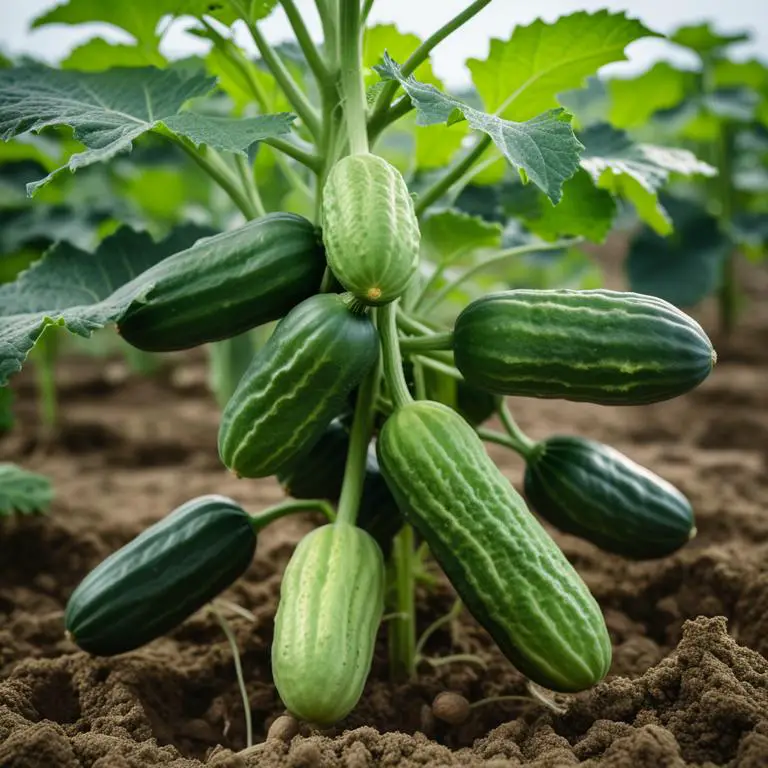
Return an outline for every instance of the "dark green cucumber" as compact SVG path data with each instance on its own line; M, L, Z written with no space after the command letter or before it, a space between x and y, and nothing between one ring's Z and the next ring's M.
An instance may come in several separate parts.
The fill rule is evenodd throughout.
M378 441L379 460L386 479L406 518L420 533L469 610L490 635L510 661L535 682L557 691L578 691L594 685L606 675L611 661L611 644L600 608L575 570L487 454L475 431L453 410L436 402L418 401L400 408L386 421Z
M227 467L241 477L264 477L283 471L298 456L318 441L333 418L342 411L348 394L362 379L376 362L379 354L379 342L375 327L367 316L350 310L347 296L320 294L306 300L291 311L279 324L267 343L256 355L222 414L218 441L220 458Z
M654 297L604 290L579 291L565 290L514 290L490 295L469 304L457 318L454 335L455 363L470 385L498 394L567 399L604 404L635 405L655 402L679 396L700 384L711 372L716 356L709 338L694 320L670 304Z
M288 495L300 499L323 498L335 503L340 499L350 438L348 420L336 418L329 425L318 442L307 452L299 457L284 471L278 474L278 479ZM375 539L386 556L390 552L393 538L403 525L403 520L398 507L381 473L376 455L375 448L371 445L367 456L362 495L356 524L367 532Z
M693 512L690 503L674 486L607 445L578 437L554 436L538 444L531 455L525 476L525 494L534 509L544 518L559 529L590 541L605 550L637 559L663 557L683 546L695 533Z
M70 637L80 648L94 655L109 656L133 650L169 632L228 587L245 572L252 560L256 545L256 532L249 515L230 499L220 496L209 495L190 500L111 555L88 574L71 595L66 608L65 627Z
M281 317L297 304L317 291L325 268L325 260L319 231L306 218L290 213L272 213L248 223L237 229L200 240L191 247L167 258L140 275L129 284L133 289L138 284L152 286L143 302L132 306L118 322L118 330L125 340L137 348L153 352L187 349L209 342L234 336L249 329Z

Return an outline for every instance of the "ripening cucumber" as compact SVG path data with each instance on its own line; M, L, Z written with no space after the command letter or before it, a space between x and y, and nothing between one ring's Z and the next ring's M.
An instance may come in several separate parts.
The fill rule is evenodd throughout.
M254 327L280 318L297 304L317 291L323 275L325 260L319 230L305 218L291 213L271 213L233 230L202 239L189 248L166 258L120 289L134 291L137 284L150 287L145 298L132 304L117 324L123 340L142 350L157 352L187 349L209 342L232 337Z
M627 557L641 559L663 557L678 549L690 540L695 533L693 509L686 497L671 484L607 445L575 436L554 436L535 445L530 454L525 475L525 494L535 511L559 529L590 541L603 549Z
M387 160L372 154L343 157L332 168L325 183L323 195L323 239L329 266L340 283L360 300L368 304L379 305L391 302L402 294L418 267L420 233L413 203L402 175Z
M184 504L108 557L86 576L70 597L65 611L65 626L70 637L80 648L94 655L109 656L136 649L170 631L232 584L250 566L256 546L256 531L252 518L232 500L221 496L209 495L196 498Z
M287 709L298 718L319 725L329 725L342 719L353 709L360 697L370 670L377 632L383 615L385 575L382 554L373 538L360 528L342 522L320 527L304 537L295 549L283 576L272 647L272 671L276 687Z
M432 401L417 401L400 407L385 423L377 443L381 469L407 521L411 522L425 541L470 612L487 631L510 661L533 681L556 691L579 691L598 683L607 673L611 659L611 643L600 608L579 575L490 458L474 430L452 409Z
M711 342L698 323L669 303L653 297L606 290L512 290L486 296L469 304L456 319L453 341L456 365L470 385L498 394L564 399L602 404L637 405L673 398L694 388L708 376L717 358Z
M319 440L331 420L342 410L349 392L356 387L378 359L379 343L376 329L366 314L352 311L348 297L335 294L320 294L307 299L292 310L279 324L265 346L258 351L221 416L218 443L220 456L225 466L241 477L265 477L282 471L298 456Z

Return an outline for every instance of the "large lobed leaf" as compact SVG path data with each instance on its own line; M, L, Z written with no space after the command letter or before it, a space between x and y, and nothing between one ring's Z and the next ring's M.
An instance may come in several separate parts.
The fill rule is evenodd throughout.
M578 167L581 145L573 133L570 123L570 116L563 108L554 109L525 122L513 122L475 109L427 84L417 81L414 76L404 77L398 64L385 52L383 62L375 68L383 78L398 81L417 109L417 124L425 126L443 123L452 124L464 117L471 127L487 134L513 166L521 171L556 203L560 200L563 182L574 174Z
M538 19L528 26L517 26L508 40L492 39L487 60L469 59L468 64L474 82L486 109L510 120L526 120L558 105L557 94L581 87L589 76L595 74L603 65L627 59L623 51L627 45L643 37L658 36L637 20L627 18L625 14L603 10L592 14L580 11L561 18L550 24Z
M71 332L84 337L118 319L134 302L140 301L153 287L134 278L164 258L188 247L202 237L212 234L211 230L188 225L176 230L164 240L156 243L146 234L123 228L103 241L94 253L83 251L67 243L58 243L13 282L0 286L0 386L4 385L12 374L20 370L29 352L48 325L64 326Z
M287 133L294 118L289 112L243 119L222 118L180 111L189 99L206 95L215 86L215 79L198 73L185 78L174 69L137 68L115 69L102 72L62 71L39 65L0 70L0 138L6 140L30 131L38 131L49 126L71 125L75 137L87 147L86 151L71 156L66 166L72 170L109 159L117 153L130 150L134 140L149 131L168 130L191 141L196 145L205 144L216 149L244 154L250 145L262 139ZM28 185L30 194L50 180L62 167L41 180Z
M46 511L53 497L53 493L50 482L46 477L23 469L14 464L6 463L0 463L0 517L9 515L13 513L29 514Z

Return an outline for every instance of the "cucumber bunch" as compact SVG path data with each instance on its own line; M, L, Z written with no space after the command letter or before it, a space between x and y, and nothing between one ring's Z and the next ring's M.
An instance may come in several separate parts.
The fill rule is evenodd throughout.
M613 405L641 405L676 397L700 384L716 360L710 341L697 322L658 298L603 290L511 290L474 300L458 315L452 328L439 328L413 316L399 298L419 281L419 221L401 173L379 156L358 151L337 161L328 172L322 202L323 231L294 214L270 214L171 257L142 277L148 285L144 303L120 323L124 339L143 349L184 349L280 318L267 343L257 351L221 416L218 445L221 462L241 479L277 476L286 492L299 500L252 517L230 499L203 496L184 505L103 562L78 586L67 607L66 626L74 641L93 654L125 653L169 631L244 574L254 553L258 529L285 513L337 505L334 521L313 531L299 543L285 573L276 617L272 661L275 685L290 712L324 726L344 718L358 702L368 676L387 594L395 594L390 642L393 658L413 675L413 528L437 561L464 603L510 661L532 681L557 691L580 691L598 683L609 671L612 645L599 605L553 539L488 455L480 437L500 436L482 425L498 412L509 433L502 440L526 460L525 495L543 519L608 551L634 558L664 557L686 543L695 530L691 505L677 489L607 446L579 437L555 436L536 444L519 432L504 404L503 395L552 398Z

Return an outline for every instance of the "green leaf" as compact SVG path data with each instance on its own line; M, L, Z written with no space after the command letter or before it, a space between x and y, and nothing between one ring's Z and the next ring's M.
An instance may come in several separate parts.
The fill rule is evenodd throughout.
M696 73L679 70L665 62L658 62L650 69L635 78L610 80L607 84L611 102L608 121L617 128L630 128L643 126L656 111L670 108L680 103L695 83Z
M463 115L470 127L486 133L515 168L524 173L555 202L559 201L563 182L574 174L578 167L581 145L573 133L570 123L570 115L559 107L522 123L509 121L474 109L430 85L419 82L413 76L403 77L398 64L385 54L383 63L375 68L383 78L397 80L412 101L417 111L417 125L431 125L455 121L457 113Z
M557 94L581 87L588 76L596 74L599 68L611 62L626 60L624 48L639 38L658 35L647 28L638 20L627 18L624 13L613 13L603 10L592 14L580 11L560 18L551 24L538 20L527 26L517 26L507 42L492 38L488 59L469 59L467 65L486 109L508 119L525 120L558 105Z
M574 114L574 123L583 129L593 124L607 122L610 103L609 93L605 82L597 77L588 77L586 81L586 87L575 90L570 90L559 94L558 99L564 107Z
M12 374L20 369L27 355L48 325L64 326L73 333L87 338L94 330L118 319L134 302L142 299L153 288L136 277L162 259L191 245L201 237L212 234L210 230L192 226L176 229L166 240L156 243L146 234L124 228L102 241L95 253L83 251L65 243L56 245L12 283L0 285L0 386L4 385Z
M731 45L751 40L749 32L741 32L730 35L724 35L715 31L707 21L701 24L681 26L669 38L672 42L692 50L704 58L721 53L723 49Z
M758 91L768 92L768 66L760 61L754 59L749 61L737 62L726 60L718 60L713 66L713 79L716 87L750 87Z
M418 35L402 32L393 24L378 24L365 29L363 39L363 62L366 88L374 85L378 80L374 66L382 62L385 51L394 61L406 61L422 42ZM442 82L435 76L429 58L418 66L413 74L419 81L434 84L437 88L442 87Z
M491 223L479 217L454 209L447 209L428 216L421 222L421 245L423 257L433 263L443 265L452 264L465 254L481 248L497 248L501 246L502 227L496 223Z
M204 143L214 148L243 154L254 141L288 132L293 116L287 113L242 119L221 118L179 111L187 100L205 95L213 88L215 81L201 74L184 78L172 69L115 69L100 73L62 71L40 66L32 66L0 71L0 137L6 140L26 132L56 125L70 125L74 130L74 136L87 147L86 151L71 156L67 164L38 182L28 185L28 192L32 194L66 166L73 170L110 159L117 153L130 150L135 139L149 131L167 129L192 141L197 145Z
M60 68L82 71L102 71L117 67L142 67L153 66L161 68L167 65L167 59L155 49L131 45L111 43L101 38L94 38L72 50L68 56L60 63Z
M32 27L37 28L51 24L80 24L98 22L109 24L126 31L142 44L156 47L159 39L156 33L159 21L166 16L196 16L210 15L227 25L231 25L238 17L227 0L119 0L68 0L33 19ZM250 4L252 20L264 18L269 15L277 4L277 0L256 0Z
M0 463L0 516L7 516L15 512L22 514L32 514L46 511L53 497L53 492L50 482L46 477L23 469L14 464L6 463Z
M671 215L674 225L674 235L668 238L663 238L648 228L643 228L632 240L626 265L631 290L656 296L682 307L693 306L715 290L720 281L722 263L732 247L730 242L719 230L717 220L698 204L677 198L664 198L664 205Z
M10 431L14 425L15 421L13 411L14 393L12 389L7 387L0 387L0 434Z
M634 203L639 215L661 233L667 233L671 227L669 221L657 200L658 191L666 184L672 173L688 176L695 175L713 176L717 173L713 167L699 160L688 150L664 147L648 144L634 143L627 134L606 124L591 126L579 136L586 147L581 162L583 168L589 172L596 184L618 196L626 196Z
M546 240L552 241L564 236L582 236L594 242L602 242L612 227L616 212L616 204L612 195L607 191L597 187L586 171L580 170L577 174L566 182L563 189L563 200L557 205L552 205L548 200L543 200L540 215L532 219L526 219L527 226L536 234Z
M416 151L416 166L418 170L426 170L444 168L461 147L463 139L467 134L466 122L450 125L439 124L430 126L422 126L415 135Z

